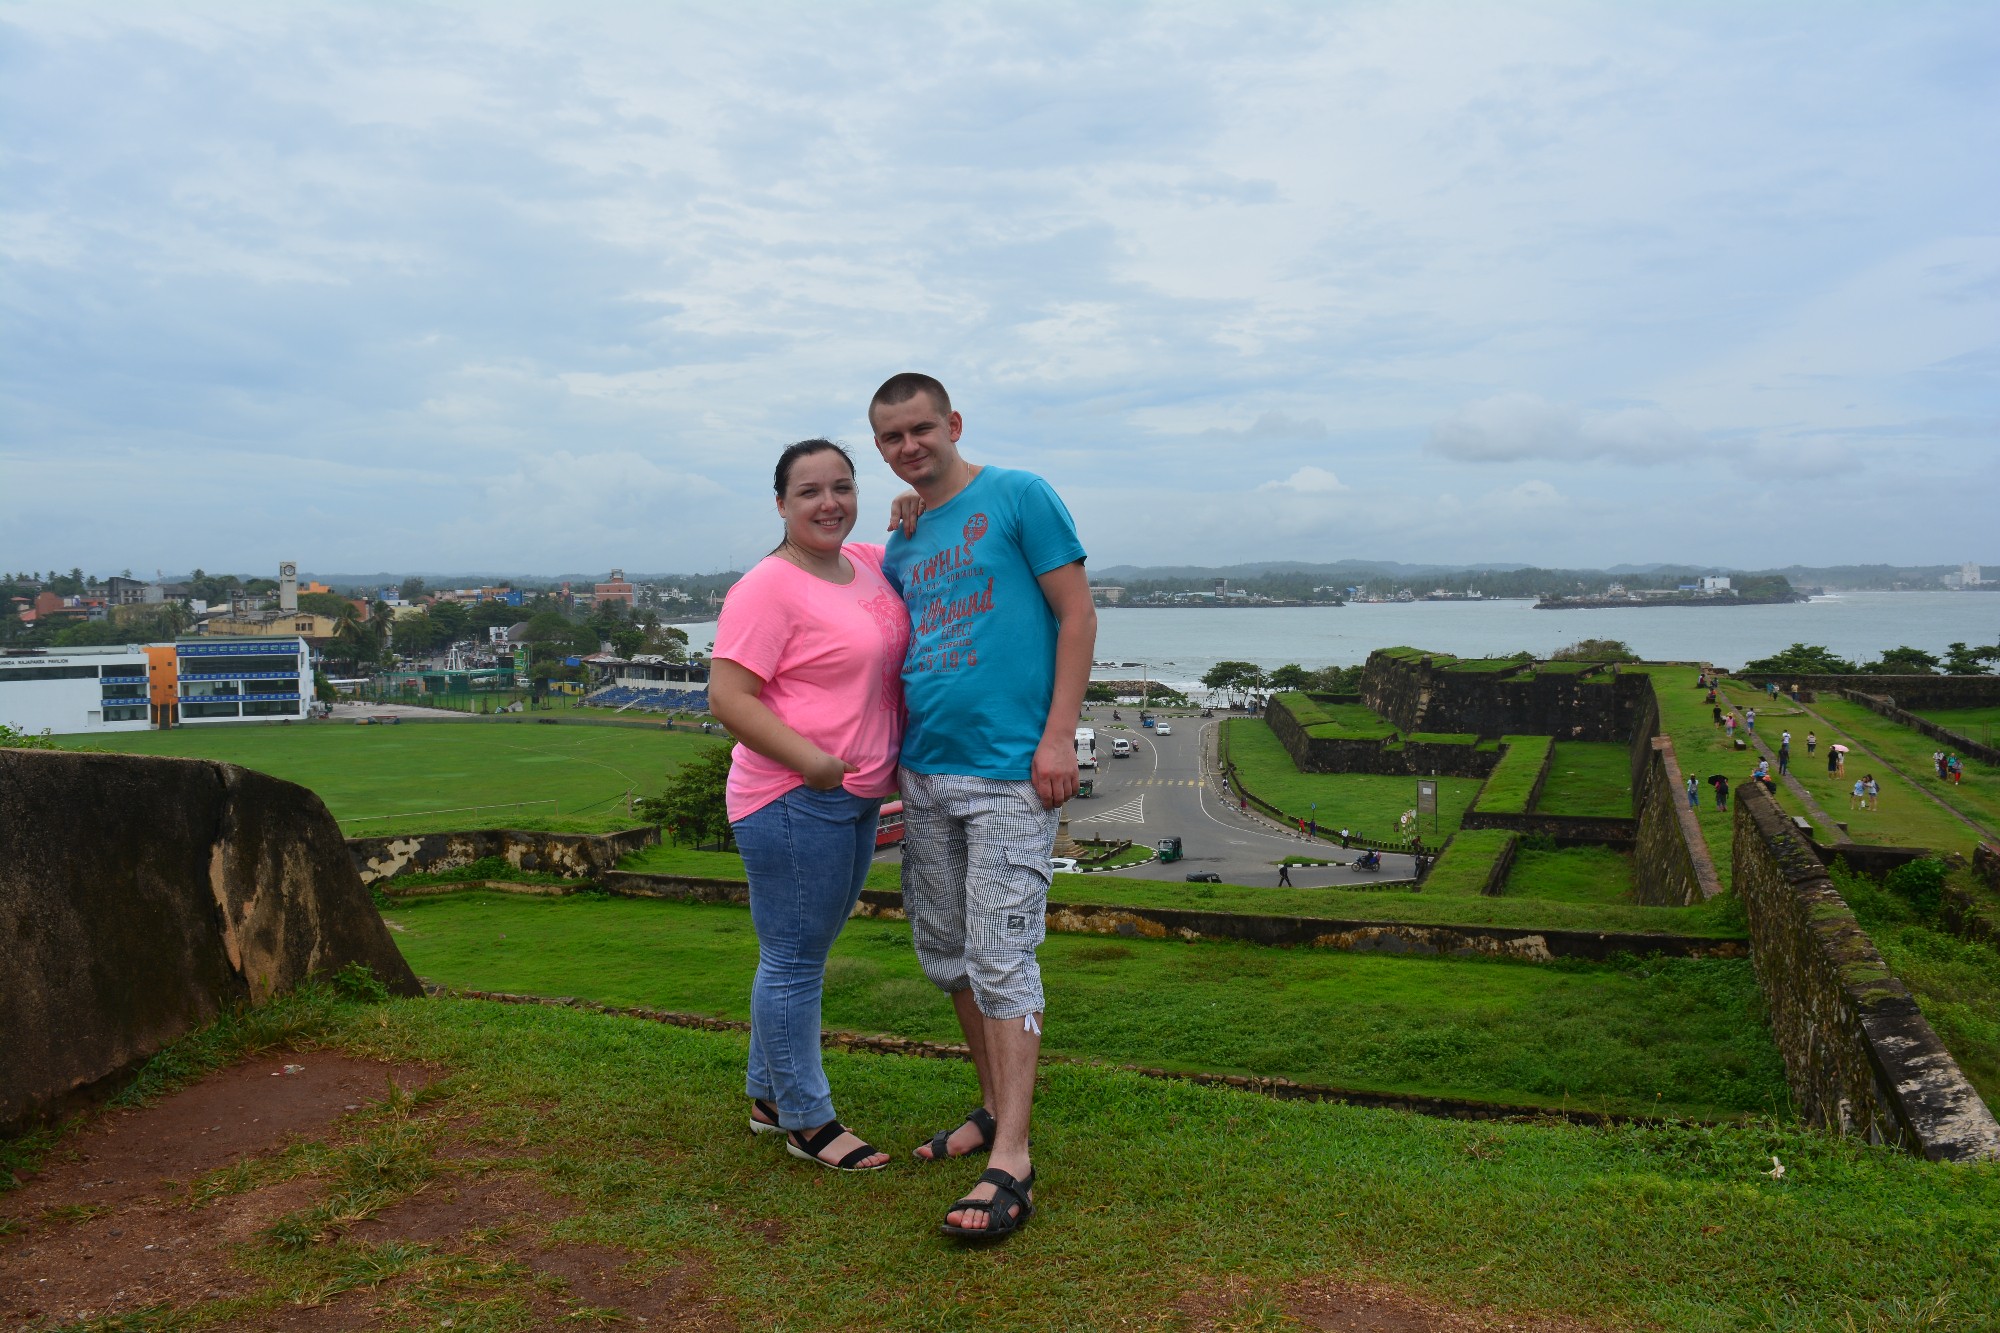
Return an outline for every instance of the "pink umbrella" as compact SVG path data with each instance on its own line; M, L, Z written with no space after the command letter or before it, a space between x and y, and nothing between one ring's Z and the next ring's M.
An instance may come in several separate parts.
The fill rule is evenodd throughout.
M1835 743L1829 747L1833 751L1845 753L1850 749L1847 745Z

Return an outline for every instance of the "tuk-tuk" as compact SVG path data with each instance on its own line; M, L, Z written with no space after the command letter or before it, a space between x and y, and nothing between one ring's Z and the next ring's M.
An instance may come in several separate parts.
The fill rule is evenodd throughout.
M1158 859L1163 863L1170 863L1180 860L1183 855L1182 837L1176 836L1170 836L1160 840L1157 845Z
M1152 728L1156 722L1153 713L1142 711L1140 715L1140 720L1142 728Z
M1084 777L1079 780L1078 789L1076 794L1078 798L1092 797L1094 790L1094 778Z

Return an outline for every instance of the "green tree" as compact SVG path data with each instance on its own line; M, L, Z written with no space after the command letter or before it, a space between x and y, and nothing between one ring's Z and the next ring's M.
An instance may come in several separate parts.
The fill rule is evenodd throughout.
M1556 650L1549 660L1562 661L1613 662L1637 662L1641 658L1623 640L1586 638Z
M1270 673L1269 682L1273 689L1283 691L1302 691L1312 688L1315 675L1296 663L1289 663L1279 667Z
M420 600L426 591L425 582L420 576L410 576L402 580L399 589L401 600L413 604Z
M1201 683L1209 690L1222 692L1234 702L1240 701L1251 691L1264 685L1267 679L1264 672L1253 663L1244 661L1223 661L1217 663L1204 674Z
M716 838L725 847L730 846L731 830L727 815L726 789L731 760L731 746L718 745L709 747L682 765L658 796L640 799L635 806L640 816L659 825L673 841L697 844Z
M300 593L297 598L298 608L303 612L337 618L355 615L355 610L349 599L332 593Z
M645 647L646 635L642 629L628 627L614 630L610 636L614 651L619 657L630 658L637 654Z
M1962 642L1949 643L1943 662L1944 671L1952 675L1973 675L1988 674L1988 663L2000 664L2000 644L1985 647L1973 648Z
M1859 670L1855 663L1835 655L1826 647L1795 642L1787 649L1770 657L1749 661L1745 669L1752 672L1808 675L1841 675L1856 674Z
M431 605L428 610L428 614L444 636L443 643L448 644L464 638L470 630L471 618L468 608L461 603L440 601Z
M1357 664L1349 667L1328 666L1315 673L1310 688L1317 692L1336 694L1359 694L1364 666Z
M1906 645L1883 651L1878 661L1866 665L1861 668L1864 673L1884 675L1923 675L1934 674L1941 661L1938 657Z

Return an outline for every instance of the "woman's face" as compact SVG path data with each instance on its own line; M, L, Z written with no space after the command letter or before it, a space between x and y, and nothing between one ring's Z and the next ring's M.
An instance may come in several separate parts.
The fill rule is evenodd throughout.
M829 448L796 459L791 467L785 495L776 502L791 545L816 554L836 554L857 521L858 499L854 478L843 455Z

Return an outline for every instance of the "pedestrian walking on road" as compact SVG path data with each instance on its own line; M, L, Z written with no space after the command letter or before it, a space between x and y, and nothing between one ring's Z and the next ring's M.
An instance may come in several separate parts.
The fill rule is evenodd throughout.
M1316 817L1308 820L1307 827L1308 841L1316 841L1317 835L1317 830Z
M1292 887L1290 876L1290 862L1281 862L1277 884L1280 887Z

